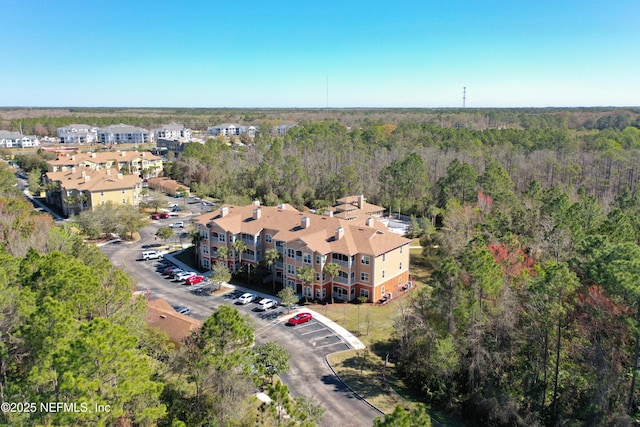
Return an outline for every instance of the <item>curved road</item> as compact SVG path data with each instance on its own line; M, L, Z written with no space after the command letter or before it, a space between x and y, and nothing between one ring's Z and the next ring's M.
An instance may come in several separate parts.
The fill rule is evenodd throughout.
M236 306L253 320L256 330L256 342L261 343L274 341L286 348L290 355L290 369L282 378L294 396L304 396L322 404L325 410L322 426L363 427L370 427L374 418L382 414L349 390L333 373L325 361L325 357L332 352L349 349L348 345L331 331L315 320L307 324L292 328L285 326L282 319L287 317L283 310L258 314L251 311L252 304L245 306ZM155 243L153 237L158 227L176 221L171 219L155 221L140 232L141 241L133 244L121 243L106 244L101 248L114 264L124 269L137 279L139 290L149 290L153 296L166 298L172 305L185 305L189 307L193 316L203 320L222 304L234 304L229 293L210 296L201 296L191 291L195 288L185 287L171 282L155 271L156 262L151 261L143 262L139 260L142 244ZM180 233L185 230L179 229L175 233ZM188 217L182 219L187 223Z

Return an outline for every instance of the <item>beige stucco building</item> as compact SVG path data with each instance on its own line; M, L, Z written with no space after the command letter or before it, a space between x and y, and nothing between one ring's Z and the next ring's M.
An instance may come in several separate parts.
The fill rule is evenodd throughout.
M88 209L92 210L99 206L109 203L120 204L138 205L141 197L142 181L138 175L123 175L115 169L94 169L73 167L56 172L46 172L45 184L48 189L46 194L47 202L60 208L64 215L68 216Z
M227 246L229 255L228 266L235 271L243 264L256 265L264 260L265 252L274 248L280 256L271 269L285 286L295 287L298 293L305 297L318 299L333 298L339 300L353 300L361 296L370 301L376 301L387 294L399 292L409 279L409 240L390 231L374 217L363 215L348 219L340 218L332 214L320 215L300 212L286 203L275 207L260 206L258 202L243 207L226 205L215 211L195 218L202 239L199 256L202 265L207 268L217 261L226 261L219 256L219 248ZM297 271L302 267L310 268L316 273L312 283L305 283L297 278ZM335 263L341 268L335 277L327 276L325 266L330 263ZM240 255L233 250L233 243L239 240L243 241L247 248Z
M60 155L57 159L47 162L49 172L55 172L67 170L74 168L103 169L109 169L116 168L118 172L128 175L138 175L144 178L156 177L162 174L163 168L162 158L148 152L128 151L106 151L102 152L91 152Z

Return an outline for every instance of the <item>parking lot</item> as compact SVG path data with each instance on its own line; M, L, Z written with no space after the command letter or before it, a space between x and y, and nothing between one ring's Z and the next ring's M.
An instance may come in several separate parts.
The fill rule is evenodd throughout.
M256 335L262 335L268 331L272 333L275 326L279 333L292 334L299 343L315 350L321 349L327 353L349 349L350 345L331 329L315 318L303 324L293 326L287 324L288 319L294 316L295 312L304 311L302 307L293 307L290 312L280 305L263 311L258 311L258 301L267 295L258 295L255 301L245 304L238 303L238 297L248 291L244 289L234 289L225 288L221 289L208 280L189 286L178 282L167 275L163 274L168 267L173 265L168 260L144 261L145 267L154 269L157 275L160 287L170 287L172 291L179 290L211 301L216 307L222 304L232 305L240 311L255 319ZM199 318L203 316L197 309L192 311L194 316ZM176 304L189 306L183 300L171 302ZM266 334L263 338L267 338Z

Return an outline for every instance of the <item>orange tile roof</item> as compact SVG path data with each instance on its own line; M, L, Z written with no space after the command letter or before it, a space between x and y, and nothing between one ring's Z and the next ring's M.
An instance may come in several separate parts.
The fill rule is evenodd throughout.
M53 165L64 166L73 166L85 163L105 163L109 161L120 162L124 161L129 162L139 158L149 161L157 161L162 159L160 157L147 152L129 151L117 151L113 152L107 151L101 151L99 152L89 152L61 155L57 159L47 162Z
M136 175L125 175L119 174L115 168L110 170L98 169L75 168L63 171L46 173L47 178L51 181L59 181L63 189L94 192L99 191L105 191L131 188L140 183L141 179Z
M362 253L376 256L410 243L410 241L390 231L380 222L373 218L362 218L352 221L348 221L339 218L302 213L289 205L282 205L278 207L260 207L260 219L253 219L253 211L259 206L251 205L241 207L229 205L225 205L212 213L207 213L196 218L196 222L204 226L213 222L217 228L234 234L243 233L255 235L265 230L271 230L273 239L289 242L298 240L315 251L325 254L335 252L350 255ZM342 238L336 240L337 228L342 228L344 232ZM302 227L302 217L309 218L309 224L307 228ZM228 209L228 213L222 218L221 214L222 207Z

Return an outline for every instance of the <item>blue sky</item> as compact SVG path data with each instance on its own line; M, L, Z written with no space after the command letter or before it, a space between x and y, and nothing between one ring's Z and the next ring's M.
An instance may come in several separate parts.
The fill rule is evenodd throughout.
M395 1L361 0L271 1L232 0L0 0L0 15L4 28L0 43L0 106L234 107L326 107L334 107L462 107L463 86L467 88L466 107L625 106L640 106L640 0L403 0Z

